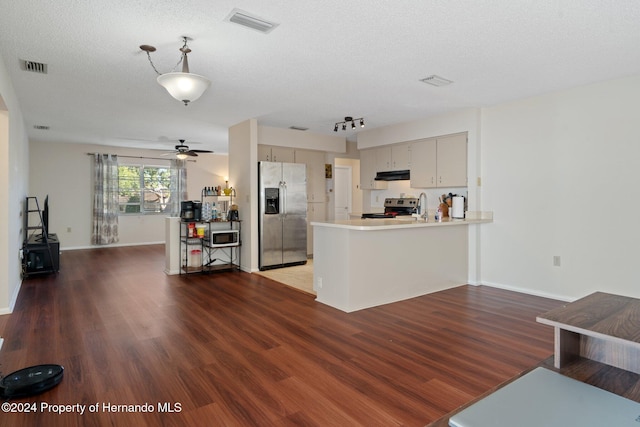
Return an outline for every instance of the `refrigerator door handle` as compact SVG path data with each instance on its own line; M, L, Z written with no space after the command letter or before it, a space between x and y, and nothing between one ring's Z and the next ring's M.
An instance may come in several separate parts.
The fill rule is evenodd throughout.
M283 213L286 217L287 211L287 188L286 181L283 181L282 184L283 192L282 196L283 204Z
M278 185L279 189L278 192L279 192L278 196L279 206L278 205L279 211L279 216L282 217L284 213L284 183L283 181L279 181Z

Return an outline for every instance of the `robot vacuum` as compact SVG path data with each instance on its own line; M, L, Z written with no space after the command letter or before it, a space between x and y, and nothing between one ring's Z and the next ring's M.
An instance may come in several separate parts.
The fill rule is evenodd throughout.
M22 369L9 374L0 380L0 397L7 399L23 397L35 395L51 389L60 383L63 377L64 369L61 365L51 364L43 364Z

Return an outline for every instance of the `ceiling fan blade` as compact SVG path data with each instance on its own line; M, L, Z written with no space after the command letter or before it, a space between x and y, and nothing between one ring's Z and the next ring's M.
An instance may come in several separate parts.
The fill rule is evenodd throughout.
M207 150L203 150L193 149L195 150L190 150L191 152L198 153L213 153L213 151Z
M186 154L188 156L196 157L199 155L194 152L195 151L189 150L190 151L186 151L182 152L182 154Z

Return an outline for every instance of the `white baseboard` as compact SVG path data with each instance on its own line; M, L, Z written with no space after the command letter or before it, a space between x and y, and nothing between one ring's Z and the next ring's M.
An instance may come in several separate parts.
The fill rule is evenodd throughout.
M8 307L0 308L0 315L11 314L13 311L15 307L20 290L21 289L22 281L20 281L17 285L9 303Z
M553 294L530 289L511 286L488 282L483 282L479 284L481 285L512 291L526 294L536 296L547 298L554 299L566 302L571 302L576 300L577 298L564 295Z

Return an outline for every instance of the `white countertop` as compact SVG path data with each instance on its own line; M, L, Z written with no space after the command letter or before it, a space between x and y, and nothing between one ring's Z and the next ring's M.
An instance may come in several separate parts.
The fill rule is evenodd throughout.
M465 219L455 219L445 218L441 221L436 221L432 218L425 222L425 221L413 218L401 219L362 219L342 220L318 222L311 222L311 226L321 227L340 228L363 231L411 228L454 226L476 224L489 223L493 222L492 213L473 214L469 213Z

